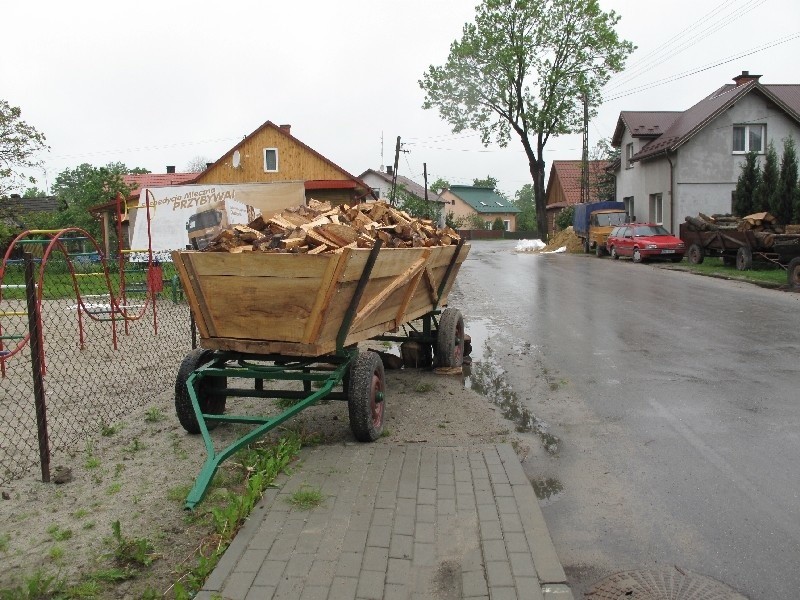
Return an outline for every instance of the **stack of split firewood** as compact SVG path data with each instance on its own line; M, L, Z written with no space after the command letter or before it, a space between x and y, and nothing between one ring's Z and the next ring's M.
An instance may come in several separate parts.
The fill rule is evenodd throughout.
M726 230L747 231L752 231L759 247L763 249L773 248L777 245L800 245L800 225L792 225L782 226L777 223L775 217L766 211L739 218L729 215L716 215L709 216L699 213L697 217L686 216L685 220L690 231L722 231Z
M341 251L345 248L372 248L378 238L383 241L383 247L396 248L425 247L450 245L459 241L459 235L450 226L440 230L433 221L415 218L383 202L364 203L353 206L342 205L333 207L327 202L321 202L311 199L307 205L289 208L268 218L258 217L248 225L234 225L224 230L214 238L204 250L235 253L250 251L281 253L297 253L320 254Z

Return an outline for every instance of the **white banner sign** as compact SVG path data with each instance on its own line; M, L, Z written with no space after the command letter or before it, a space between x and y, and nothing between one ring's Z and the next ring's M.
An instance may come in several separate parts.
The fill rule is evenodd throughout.
M148 203L149 207L149 232L150 246L158 260L171 260L169 254L172 250L193 249L202 249L224 228L237 224L247 224L260 214L269 216L286 208L305 204L305 190L302 182L268 184L218 184L174 186L159 188L142 188L137 208L129 210L129 230L130 248L137 252L131 253L131 260L147 260L148 240Z

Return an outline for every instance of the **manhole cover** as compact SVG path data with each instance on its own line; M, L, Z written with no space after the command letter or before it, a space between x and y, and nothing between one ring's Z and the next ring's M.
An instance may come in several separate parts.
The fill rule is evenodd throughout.
M624 571L610 576L594 585L585 595L586 599L597 600L747 600L746 598L718 581L676 567L671 569Z

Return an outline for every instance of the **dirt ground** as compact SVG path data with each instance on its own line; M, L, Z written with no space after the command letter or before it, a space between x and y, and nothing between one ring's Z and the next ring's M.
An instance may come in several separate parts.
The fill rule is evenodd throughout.
M136 578L113 586L96 597L111 598L141 598L147 589L171 596L169 591L185 566L194 563L194 554L209 533L208 527L192 522L183 508L184 498L206 456L201 437L186 434L175 417L172 389L166 391L150 404L129 413L94 438L87 439L72 452L54 457L53 465L70 469L71 481L59 485L40 483L37 470L0 488L0 594L29 580L39 571L75 583L97 574L107 573L111 565L112 523L119 520L121 533L126 538L146 538L153 543L158 558ZM438 375L429 370L406 369L387 372L387 435L374 443L452 445L509 442L524 456L533 444L502 418L499 408L471 389L465 389L462 376ZM356 444L349 428L346 402L324 401L287 422L287 427L300 432L305 439L328 444ZM221 425L212 435L218 447L234 437L241 425ZM256 406L256 400L229 400L229 405L242 402L246 411L264 412L263 404ZM235 458L224 464L221 470L237 468Z

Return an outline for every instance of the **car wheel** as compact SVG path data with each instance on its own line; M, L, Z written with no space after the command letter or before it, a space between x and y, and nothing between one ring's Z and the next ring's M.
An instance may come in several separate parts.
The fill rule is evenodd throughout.
M610 254L612 259L617 260L620 258L619 255L616 250L615 246L611 246L610 250Z
M737 269L741 271L748 270L752 269L752 251L747 247L743 247L738 248L736 259L736 263Z
M790 287L796 290L800 290L800 257L794 257L790 262L788 266L787 271L788 282Z
M687 254L688 258L688 262L692 264L700 264L704 261L705 253L703 249L700 245L696 244L692 244L689 248Z
M632 259L634 263L642 263L644 260L640 252L639 248L634 248L633 250Z

